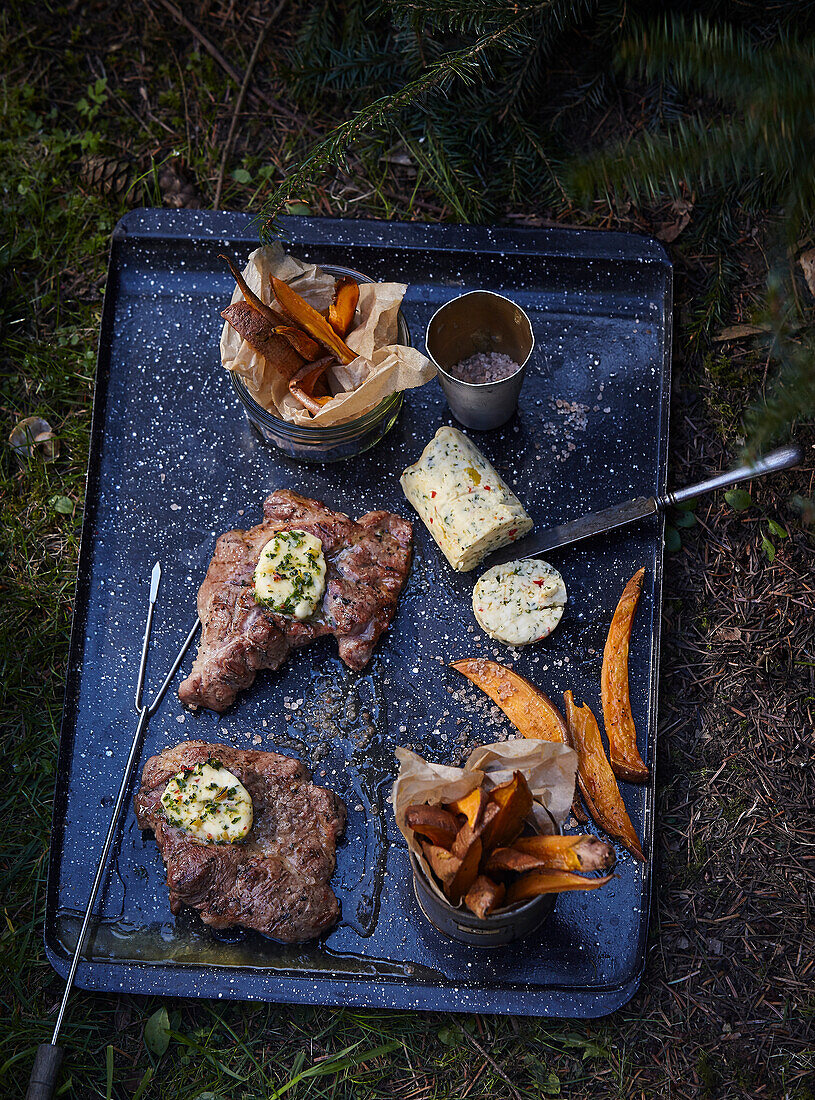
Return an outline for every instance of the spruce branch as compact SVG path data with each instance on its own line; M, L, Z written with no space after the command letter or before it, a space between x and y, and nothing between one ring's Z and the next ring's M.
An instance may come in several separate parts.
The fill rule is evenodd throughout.
M577 5L571 0L528 0L524 3L511 0L425 0L381 0L379 9L415 28L462 34L472 33L483 34L488 28L504 26L508 20L537 18L538 22L549 22L560 29L568 23L572 24L572 9L576 7L594 7L597 0L581 0Z
M668 18L636 38L623 41L616 62L626 72L653 80L670 80L681 89L705 92L721 103L720 119L712 125L697 115L679 120L665 136L645 134L626 147L618 147L571 167L567 182L583 199L600 191L607 197L624 192L635 201L680 194L683 183L691 180L697 188L739 189L749 186L755 200L766 206L781 205L785 210L787 241L792 242L804 234L815 216L815 176L811 169L815 91L815 42L782 36L772 47L758 46L746 32L710 24L698 18L690 22Z
M635 39L630 38L621 42L616 61L617 67L631 74L640 74L651 80L670 78L677 86L687 91L701 89L721 100L734 102L749 101L753 110L773 112L775 104L791 95L802 103L812 95L815 69L815 43L806 39L795 39L782 33L772 46L757 43L752 36L731 26L713 24L699 17L689 21L666 17Z
M770 277L763 309L756 315L756 322L770 330L762 342L765 353L775 366L775 376L768 396L750 407L745 416L745 427L747 438L747 454L752 457L765 451L771 444L788 435L796 422L815 418L815 340L811 325L808 332L801 328L802 316L781 276L775 273Z
M484 34L470 45L449 53L429 66L424 73L395 92L378 98L336 128L314 147L297 169L283 180L262 207L258 217L262 219L261 239L267 241L279 233L276 221L288 201L301 193L315 177L321 174L330 166L339 166L349 148L367 132L384 127L409 107L418 105L430 92L442 93L455 79L469 85L489 66L484 54L492 48L510 43L531 13L525 12L506 24Z
M547 8L547 19L538 21L535 35L530 41L528 48L518 56L514 71L510 73L502 91L502 114L506 116L517 104L522 108L531 103L539 89L544 73L544 62L549 56L557 38L567 26L573 26L592 13L597 7L597 0L556 0Z
M719 117L711 123L698 114L678 120L665 135L643 134L633 142L572 165L567 173L568 184L583 198L602 192L608 201L622 194L636 201L654 201L668 193L678 197L689 186L710 205L721 199L723 210L739 200L758 208L780 208L788 254L815 223L815 175L812 171L812 147L815 134L812 105L815 100L815 41L781 33L771 45L762 45L746 32L696 19L692 21L668 18L621 44L616 60L618 70L653 81L670 82L679 89L704 93L719 105ZM799 308L793 325L784 302L795 299L774 275L768 283L763 318L773 333L766 353L777 369L767 398L751 407L745 418L749 450L757 453L790 427L797 418L815 418L815 343L802 337L803 313ZM713 278L696 311L689 336L705 336L714 325L722 324L734 274L725 248L719 247Z

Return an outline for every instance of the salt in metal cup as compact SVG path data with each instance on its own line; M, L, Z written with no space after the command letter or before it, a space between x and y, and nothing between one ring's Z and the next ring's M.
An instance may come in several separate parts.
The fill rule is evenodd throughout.
M455 298L438 309L431 319L426 332L427 353L437 366L440 383L453 415L465 426L477 430L487 430L498 427L510 419L516 409L527 363L534 348L534 336L529 318L522 308L501 295L486 291L472 291ZM460 380L448 372L455 364L476 354L493 352L506 355L519 364L517 371L503 379L485 383L471 383Z

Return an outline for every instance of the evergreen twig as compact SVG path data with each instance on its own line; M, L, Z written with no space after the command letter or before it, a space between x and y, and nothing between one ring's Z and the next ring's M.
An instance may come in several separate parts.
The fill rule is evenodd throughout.
M784 206L787 241L792 244L808 231L815 216L815 173L811 171L815 90L815 42L782 37L770 48L756 44L747 33L697 20L666 19L653 29L622 43L617 60L620 69L650 79L669 80L686 91L702 91L722 104L719 121L711 124L699 114L679 121L664 135L644 134L631 145L616 148L575 165L569 173L569 182L583 198L601 191L608 197L625 192L633 201L653 200L666 192L677 196L690 180L697 190L739 188L755 207Z
M759 454L778 438L788 433L790 425L801 419L815 415L815 342L811 326L808 334L801 330L801 314L796 304L788 298L783 281L777 276L771 276L764 307L756 318L757 323L768 326L769 334L762 341L766 353L776 368L776 376L770 393L766 400L753 405L746 413L745 420L749 454Z
M697 194L718 195L763 210L780 206L787 250L791 254L815 224L815 175L812 171L813 107L815 100L815 41L781 34L771 46L759 45L748 33L698 19L665 19L654 28L622 43L617 58L618 67L629 74L671 82L686 92L701 91L719 104L719 119L712 123L700 114L678 120L667 134L644 134L626 148L621 146L573 165L566 177L583 198L601 191L609 201L621 193L635 201L658 199L667 192L679 197L690 186ZM780 301L795 299L789 279L785 288L774 275L768 286L763 315L772 323L773 336L767 353L778 369L768 397L747 411L748 451L758 452L799 419L815 417L815 344L793 338ZM701 336L723 320L724 295L733 277L725 250L719 250L717 269L691 331ZM800 310L794 329L801 330Z
M263 206L259 215L263 220L261 236L266 241L278 231L276 220L289 200L298 194L330 165L338 166L351 145L369 130L383 127L408 107L419 103L428 92L443 90L456 78L466 83L472 82L482 69L484 52L507 42L529 16L526 12L480 37L473 43L459 50L450 52L427 68L425 72L396 92L380 97L341 124L314 147L306 158L275 190Z
M288 78L294 94L312 105L330 95L338 110L351 116L318 142L266 201L261 212L264 240L277 232L276 219L289 199L303 196L329 166L340 166L355 142L362 162L376 154L376 142L361 143L370 132L386 130L406 147L417 170L416 187L429 186L459 220L481 220L499 214L508 201L567 209L578 195L654 202L668 195L694 198L694 218L683 239L716 256L694 304L686 336L700 344L728 319L741 274L732 250L741 233L741 210L781 209L788 253L809 234L815 220L815 174L811 169L815 67L813 22L793 0L773 0L773 16L761 22L759 0L721 0L719 12L740 20L747 29L704 20L669 17L649 28L638 22L649 10L648 0L348 0L342 5L317 0L302 23ZM636 140L589 159L567 162L588 111L604 111L624 89L612 81L613 68L627 80L644 80L645 129ZM776 430L786 413L815 414L806 381L807 353L795 348L780 350L790 335L782 330L773 357L782 373L767 405L766 429L757 427L761 413L750 414L751 439ZM561 44L571 49L568 64L578 84L558 90L551 66Z

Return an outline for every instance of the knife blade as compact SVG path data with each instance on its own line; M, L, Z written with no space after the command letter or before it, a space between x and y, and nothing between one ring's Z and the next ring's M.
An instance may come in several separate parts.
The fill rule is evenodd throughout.
M508 562L537 556L552 549L577 542L589 537L624 526L654 514L660 509L656 497L639 497L612 506L569 522L549 528L539 532L534 532L487 557L487 563L490 567Z

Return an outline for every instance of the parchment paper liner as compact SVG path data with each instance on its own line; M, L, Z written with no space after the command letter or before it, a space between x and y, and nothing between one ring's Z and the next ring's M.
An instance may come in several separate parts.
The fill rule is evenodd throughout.
M420 386L435 376L435 365L417 350L397 343L397 317L407 286L399 283L361 283L355 325L344 340L358 355L349 365L337 365L326 374L334 398L314 417L291 396L286 382L225 321L220 344L222 365L240 376L254 400L271 414L304 427L327 427L357 419L393 393ZM271 304L270 275L284 280L317 310L326 309L333 298L335 279L315 265L305 263L285 253L278 243L254 251L243 273L248 284L267 304ZM243 300L237 285L231 302Z
M448 905L452 904L439 888L413 832L405 823L405 812L410 805L426 803L437 804L454 801L480 786L487 790L511 780L514 770L522 771L535 800L532 812L536 827L540 833L552 833L552 827L546 811L561 825L570 810L574 795L577 755L574 750L561 744L527 739L518 739L481 746L473 751L461 769L428 762L407 748L396 748L395 754L400 763L400 770L391 795L397 825L434 891Z

